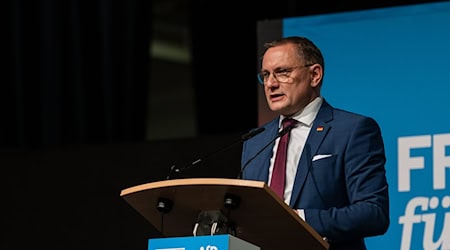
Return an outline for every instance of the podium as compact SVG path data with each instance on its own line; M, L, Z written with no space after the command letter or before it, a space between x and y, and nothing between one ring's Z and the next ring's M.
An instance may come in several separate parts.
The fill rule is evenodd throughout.
M260 247L263 250L273 250L298 248L312 250L325 250L329 248L328 243L310 226L303 220L263 182L247 180L220 178L187 178L152 182L123 189L120 194L126 201L166 237L178 237L195 235L198 224L204 214L221 217L223 214L225 222L225 233L233 235L238 238Z

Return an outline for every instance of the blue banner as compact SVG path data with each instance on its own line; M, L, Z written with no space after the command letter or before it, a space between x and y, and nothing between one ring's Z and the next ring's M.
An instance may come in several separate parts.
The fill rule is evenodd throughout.
M386 235L368 238L367 243L369 249L399 249L403 250L450 249L450 27L450 1L358 11L301 17L283 18L283 36L298 35L308 37L320 47L325 57L325 74L322 92L323 96L334 106L370 116L378 121L382 129L387 151L387 175L390 186L391 214L391 225Z

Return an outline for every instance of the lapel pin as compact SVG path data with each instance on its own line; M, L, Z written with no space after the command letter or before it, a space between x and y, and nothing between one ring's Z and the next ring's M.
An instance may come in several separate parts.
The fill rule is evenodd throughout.
M318 126L320 127L317 127L316 131L320 132L324 130L324 127L322 126Z

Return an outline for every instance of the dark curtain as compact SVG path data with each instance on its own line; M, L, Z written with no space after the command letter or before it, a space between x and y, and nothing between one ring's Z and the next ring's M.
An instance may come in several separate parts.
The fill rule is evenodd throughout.
M145 127L149 65L149 54L151 1L139 0L114 1L106 0L92 0L88 1L74 0L47 0L35 1L9 0L3 3L6 11L8 28L4 39L7 43L3 58L6 69L3 86L0 96L1 102L0 147L10 149L24 149L66 144L112 143L143 141L145 136Z

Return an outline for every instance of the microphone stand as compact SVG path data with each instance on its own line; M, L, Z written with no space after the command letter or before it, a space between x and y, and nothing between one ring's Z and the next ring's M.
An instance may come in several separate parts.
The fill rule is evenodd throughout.
M240 139L237 140L232 143L209 154L202 158L199 158L184 166L180 168L178 168L175 164L170 167L168 175L166 176L166 180L167 180L171 179L174 174L177 174L195 166L206 159L208 159L212 156L216 155L222 152L226 151L237 144L247 140L251 138L264 131L266 129L262 127L261 127L250 130L248 133L243 134Z

